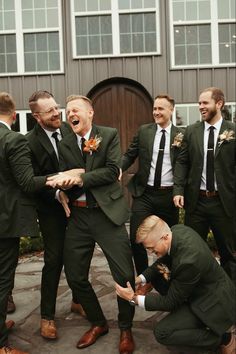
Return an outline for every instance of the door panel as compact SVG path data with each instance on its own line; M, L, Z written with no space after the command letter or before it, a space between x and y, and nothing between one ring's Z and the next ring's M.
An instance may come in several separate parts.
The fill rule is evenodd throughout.
M153 121L152 114L152 108L153 104L152 99L148 93L143 88L133 84L116 81L110 82L92 90L92 92L88 96L92 99L95 113L94 116L94 123L100 125L110 126L118 129L120 135L122 154L126 151L129 145L137 131L140 125L151 122ZM122 181L122 185L125 186L130 178L135 172L139 161L136 161L123 176ZM130 203L130 197L127 192L126 187L124 191Z

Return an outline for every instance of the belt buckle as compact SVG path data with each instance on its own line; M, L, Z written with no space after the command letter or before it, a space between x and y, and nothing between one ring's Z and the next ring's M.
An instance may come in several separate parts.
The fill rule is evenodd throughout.
M211 192L207 190L206 191L206 197L209 198L210 197L212 192Z

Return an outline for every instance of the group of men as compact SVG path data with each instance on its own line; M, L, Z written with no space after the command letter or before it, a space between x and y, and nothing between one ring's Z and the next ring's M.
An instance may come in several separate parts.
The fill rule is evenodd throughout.
M38 234L37 217L43 238L45 250L41 289L41 334L44 338L53 339L57 338L56 324L54 320L57 289L63 264L68 283L72 291L72 309L87 317L92 326L78 341L77 348L82 349L94 344L99 337L106 334L109 330L106 319L88 277L90 265L96 242L101 247L107 259L116 287L119 312L118 323L121 332L119 346L119 354L133 354L135 347L131 329L135 303L149 310L167 311L171 313L153 327L157 341L166 345L186 345L214 349L221 345L222 354L232 354L236 347L235 335L227 331L235 322L235 294L236 270L234 230L235 214L235 173L236 163L235 124L223 119L221 114L224 104L224 94L220 89L212 87L202 91L199 98L199 105L202 121L188 127L183 131L172 124L172 116L175 104L174 99L167 95L159 95L154 99L153 114L154 122L141 126L125 154L121 157L119 138L117 130L113 128L98 126L93 123L93 104L86 96L72 95L67 98L66 113L68 123L61 123L60 110L52 94L46 91L37 91L29 98L29 106L37 124L26 136L13 132L10 128L16 117L14 101L8 93L0 93L0 154L1 166L0 177L1 189L0 193L1 223L5 225L0 234L0 353L25 354L21 351L8 346L7 336L10 325L6 321L7 299L13 287L18 255L19 237L26 235L33 236ZM130 222L130 241L125 226L129 212L119 181L120 170L126 171L138 157L139 161L138 171L127 185L133 198ZM213 258L205 242L210 228L214 234L222 266ZM149 269L146 249L156 254L158 260ZM185 207L185 225L178 225L178 209ZM134 278L133 259L138 277ZM147 294L154 287L159 293Z

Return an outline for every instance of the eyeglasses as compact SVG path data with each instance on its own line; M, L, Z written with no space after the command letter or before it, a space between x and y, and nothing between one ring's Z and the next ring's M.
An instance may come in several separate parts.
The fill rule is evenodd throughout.
M38 111L34 113L45 114L52 114L55 112L53 111L59 112L60 110L60 105L56 105L56 106L50 108L46 111Z

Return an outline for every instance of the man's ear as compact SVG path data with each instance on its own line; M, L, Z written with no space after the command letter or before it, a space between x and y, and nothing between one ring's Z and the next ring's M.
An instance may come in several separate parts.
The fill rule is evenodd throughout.
M37 113L32 113L32 116L37 120L35 121L39 122L39 117Z
M15 111L12 115L12 119L13 123L15 123L17 118L16 113Z

